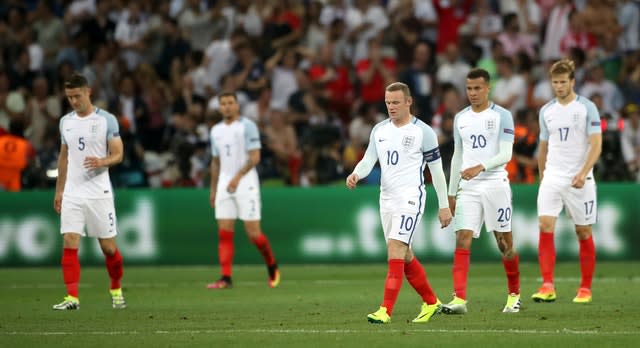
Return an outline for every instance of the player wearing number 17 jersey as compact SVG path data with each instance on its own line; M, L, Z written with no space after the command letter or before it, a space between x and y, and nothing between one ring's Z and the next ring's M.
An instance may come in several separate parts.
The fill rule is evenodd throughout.
M428 282L424 269L411 250L411 244L415 230L424 212L426 192L424 186L424 173L425 165L429 166L439 203L438 217L443 227L447 226L452 219L446 196L446 181L442 167L439 149L435 132L427 125L410 114L412 100L409 89L404 83L393 83L386 88L385 101L389 115L388 119L378 124L372 129L368 146L364 157L345 181L348 188L354 189L358 181L369 174L376 162L380 163L381 173L380 213L384 235L387 243L388 259L388 270L385 286L383 303L377 311L366 316L370 323L390 323L393 308L405 276L411 285L421 297L423 301L421 311L413 321L417 323L426 322L435 314L439 313L441 304Z
M457 114L454 120L454 152L452 160L449 191L450 205L455 216L456 246L453 265L454 299L443 307L443 313L448 314L463 314L467 312L467 279L470 261L470 250L472 238L479 238L483 222L487 231L493 232L502 257L508 285L508 298L502 312L513 313L520 310L519 258L514 248L511 225L512 207L511 191L505 168L506 163L511 159L514 136L514 124L511 112L489 101L490 77L487 71L482 69L473 69L467 74L466 85L466 93L471 105Z
M574 303L587 303L592 301L591 285L595 264L595 247L592 235L592 226L596 221L597 202L596 195L596 186L592 170L601 152L602 138L598 111L592 102L574 92L574 63L567 59L556 62L550 69L550 80L556 98L541 108L539 116L540 130L540 139L538 160L541 183L539 189L537 203L540 230L539 241L539 262L543 280L542 286L531 298L537 302L550 302L556 299L553 277L555 262L554 229L557 218L564 206L569 217L573 220L579 244L580 264L582 279Z

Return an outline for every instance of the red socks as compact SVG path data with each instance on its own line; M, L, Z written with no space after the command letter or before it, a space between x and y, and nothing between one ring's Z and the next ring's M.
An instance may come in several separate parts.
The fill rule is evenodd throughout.
M591 289L592 281L595 265L595 258L596 258L594 241L592 236L589 236L589 238L583 240L579 240L579 250L580 266L582 278L580 287L583 288Z
M466 299L467 280L470 262L470 250L456 248L454 253L453 272L454 292L456 297L463 299Z
M388 261L388 272L385 284L384 298L383 301L382 306L387 309L387 313L391 316L395 303L402 285L404 276L404 267L405 267L403 259L392 259Z
M107 270L111 280L111 284L110 289L117 289L121 288L120 281L123 275L123 260L121 255L118 249L116 249L115 253L112 255L105 254L105 262Z
M408 281L411 285L422 298L424 302L430 305L437 303L437 298L432 289L428 281L426 273L423 267L419 262L415 256L410 263L404 263L404 272L406 277Z
M264 234L260 233L258 237L252 240L252 241L258 249L262 255L267 266L270 266L276 263L268 240Z
M218 233L219 239L218 248L218 252L219 262L221 266L222 275L227 277L231 277L232 273L232 267L234 251L234 235L233 231L220 229Z
M78 249L64 248L61 262L64 282L66 286L68 295L78 298L78 285L80 278L80 264L78 258Z
M508 284L508 289L510 294L520 294L519 261L519 255L516 255L514 258L510 259L503 258L503 263L505 271L507 276Z
M539 241L538 254L539 262L541 273L543 280L543 284L553 284L553 277L556 260L556 255L554 241L554 234L549 232L540 232L539 237Z

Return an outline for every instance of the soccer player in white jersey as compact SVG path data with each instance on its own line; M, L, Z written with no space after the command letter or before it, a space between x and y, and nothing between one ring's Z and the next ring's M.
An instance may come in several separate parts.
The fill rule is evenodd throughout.
M346 179L347 188L354 189L358 182L369 174L376 162L380 162L381 172L380 215L388 253L388 270L385 286L383 302L377 311L366 316L370 323L388 323L405 276L411 285L421 297L423 301L420 312L413 322L419 323L428 321L435 314L439 313L441 304L429 283L424 269L410 248L415 230L424 212L426 193L424 185L424 174L425 164L429 166L439 203L438 216L442 227L446 227L452 218L447 199L446 181L443 170L436 135L432 128L413 116L410 111L412 100L409 89L406 84L395 82L386 87L385 98L389 118L379 123L372 129L368 146L364 157Z
M273 288L279 285L280 273L269 242L261 229L261 206L259 177L255 167L259 162L261 145L258 129L255 123L247 118L240 117L240 109L235 93L226 93L219 94L220 111L224 119L212 128L210 134L212 158L211 165L210 204L214 208L219 230L218 253L222 276L219 280L207 285L208 289L223 289L232 287L232 268L234 249L234 227L236 219L241 219L249 238L262 254L268 270L268 285Z
M470 105L456 115L454 121L454 151L451 167L449 194L450 206L454 214L454 222L456 237L456 248L454 253L453 270L454 298L450 303L443 305L443 312L447 314L463 314L467 312L467 281L470 262L470 250L473 238L479 238L483 223L488 231L492 231L501 254L508 285L508 298L502 312L519 312L520 300L519 257L513 246L511 223L512 209L512 196L505 165L511 159L514 136L514 123L512 113L489 100L490 77L487 71L482 69L473 69L467 74L466 91Z
M80 278L80 264L78 258L78 250L81 236L97 237L106 260L106 267L111 280L110 289L113 308L125 308L126 304L122 292L120 283L123 273L123 260L116 243L117 223L113 197L113 189L109 177L108 168L121 162L123 158L123 147L116 118L111 114L94 106L90 100L91 91L86 78L78 74L73 74L65 84L65 94L74 111L61 118L59 125L61 137L61 144L58 162L58 174L54 202L54 210L61 215L61 231L63 238L63 253L61 262L64 280L67 290L67 295L62 302L53 306L54 310L75 310L80 308L78 285Z
M579 242L579 255L582 280L573 303L589 303L592 299L591 287L595 263L595 248L592 236L592 225L596 222L597 208L596 185L592 170L600 155L602 142L599 113L594 104L586 98L575 93L574 64L571 60L564 59L553 64L550 70L550 79L555 98L541 108L539 115L540 131L540 141L538 153L538 162L541 181L537 201L540 232L539 237L539 261L543 284L531 298L537 302L550 302L556 299L553 277L555 262L554 230L557 217L564 207L568 216L572 219Z

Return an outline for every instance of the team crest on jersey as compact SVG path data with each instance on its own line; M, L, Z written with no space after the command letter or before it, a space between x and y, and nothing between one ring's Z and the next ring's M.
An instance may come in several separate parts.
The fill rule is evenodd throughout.
M94 135L96 134L98 130L98 126L97 124L93 124L91 127L91 131L90 129L91 134L95 134Z
M413 146L415 140L415 136L411 136L405 135L402 140L402 146L406 148L409 148Z
M494 119L490 119L485 121L485 126L486 130L494 130L496 127L496 121Z
M579 120L580 115L579 113L575 113L571 116L573 116L573 122L578 122Z

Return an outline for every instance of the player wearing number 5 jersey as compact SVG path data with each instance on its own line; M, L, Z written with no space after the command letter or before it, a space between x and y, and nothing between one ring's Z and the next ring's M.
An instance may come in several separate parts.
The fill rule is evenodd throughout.
M72 310L79 309L78 285L80 278L80 264L78 258L78 250L81 236L96 237L105 256L107 270L111 280L110 291L113 308L126 308L120 284L123 273L123 261L115 240L117 234L116 217L113 199L113 192L107 168L121 162L123 158L123 147L116 118L111 114L92 105L90 98L91 91L85 77L74 73L65 84L65 94L74 111L64 116L60 121L61 144L58 162L58 175L53 208L61 215L61 231L63 238L62 272L68 294L62 302L53 306L54 310Z
M574 63L569 60L561 60L552 65L550 72L550 80L556 98L542 107L539 114L540 132L540 139L538 160L541 182L538 193L537 206L540 230L539 241L539 262L543 280L542 286L531 298L537 302L550 302L556 299L553 277L555 262L554 229L557 218L564 206L568 216L573 220L579 243L580 265L582 276L580 287L573 302L578 303L587 303L592 301L591 286L595 265L595 248L592 236L592 226L596 221L597 204L596 193L596 184L591 170L600 156L602 140L599 113L592 102L574 92Z
M421 297L423 301L421 311L413 321L417 323L429 321L432 316L440 311L441 304L428 282L424 269L412 252L411 245L415 230L424 212L426 192L424 185L424 173L425 165L429 166L439 203L439 221L444 228L451 222L451 215L446 196L447 188L435 132L427 125L409 113L412 100L409 89L404 83L393 83L386 88L385 101L389 115L388 119L378 124L372 129L368 146L364 157L346 180L347 187L353 189L358 181L369 174L376 162L380 162L381 172L380 213L388 254L388 273L386 278L383 303L377 311L367 316L368 321L374 323L388 323L405 276L411 285Z
M463 314L467 312L467 278L469 269L472 238L479 238L483 222L487 231L492 231L501 252L508 285L508 298L502 312L520 312L519 258L513 246L511 223L512 212L511 191L505 168L506 163L511 159L514 136L514 124L511 112L489 101L490 77L487 71L482 69L473 69L467 74L466 85L466 93L471 105L458 113L454 120L454 151L451 168L449 193L450 205L454 214L454 223L456 234L456 248L454 254L453 270L454 298L450 303L443 305L443 312L447 314Z

